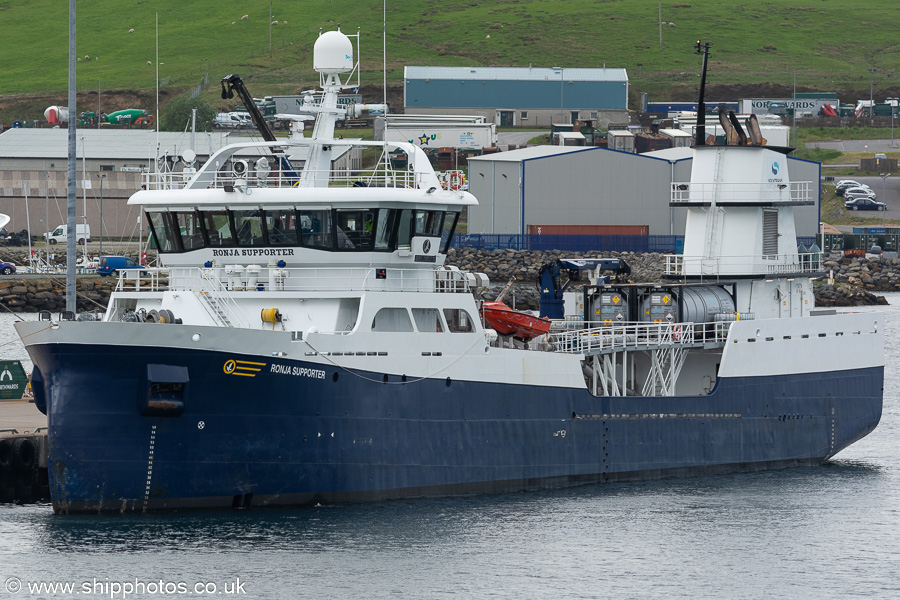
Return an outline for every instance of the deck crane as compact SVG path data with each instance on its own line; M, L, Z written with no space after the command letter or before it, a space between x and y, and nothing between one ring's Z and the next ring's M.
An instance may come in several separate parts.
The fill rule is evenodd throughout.
M221 95L222 99L234 98L235 91L250 115L251 119L265 141L270 142L276 141L276 137L267 123L239 75L232 73L221 80L222 91ZM275 159L280 168L292 182L297 181L299 177L296 170L282 150L272 147L272 152Z

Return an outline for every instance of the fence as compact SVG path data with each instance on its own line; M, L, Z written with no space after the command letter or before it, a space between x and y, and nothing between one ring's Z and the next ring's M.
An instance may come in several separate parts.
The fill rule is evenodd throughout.
M456 248L469 248L489 250L498 249L506 249L536 251L547 251L556 250L568 252L611 251L619 252L662 253L681 252L683 248L683 236L669 235L575 235L553 234L542 235L530 234L462 234L454 236L451 247Z
M592 251L654 253L679 253L683 251L684 236L672 235L575 235L553 234L546 235L526 234L460 234L453 237L451 248L471 248L483 250L506 249L536 251L550 251L554 250L582 253ZM814 244L821 245L821 241L813 236L798 236L797 243L809 248Z

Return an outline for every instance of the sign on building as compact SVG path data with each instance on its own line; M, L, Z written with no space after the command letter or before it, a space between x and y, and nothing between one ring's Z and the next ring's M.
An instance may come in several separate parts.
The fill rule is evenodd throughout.
M0 400L18 400L22 398L28 383L28 378L20 361L2 361L0 364Z

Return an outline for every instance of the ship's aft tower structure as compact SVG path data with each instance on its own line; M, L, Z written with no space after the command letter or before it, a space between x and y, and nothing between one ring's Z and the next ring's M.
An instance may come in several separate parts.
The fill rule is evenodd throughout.
M810 182L791 182L787 166L787 155L769 148L758 146L697 146L695 150L690 183L673 183L671 206L687 207L684 249L683 257L670 257L669 273L690 278L767 276L784 276L815 272L818 268L818 255L798 252L793 207L814 203L810 193Z

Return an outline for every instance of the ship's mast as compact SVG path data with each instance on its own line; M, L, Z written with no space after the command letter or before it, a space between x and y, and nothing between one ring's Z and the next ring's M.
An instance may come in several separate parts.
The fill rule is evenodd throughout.
M702 69L699 96L695 146L700 146L705 145L705 104L704 100L706 77L710 44L708 42L702 45L700 39L696 43L696 52L703 55Z

